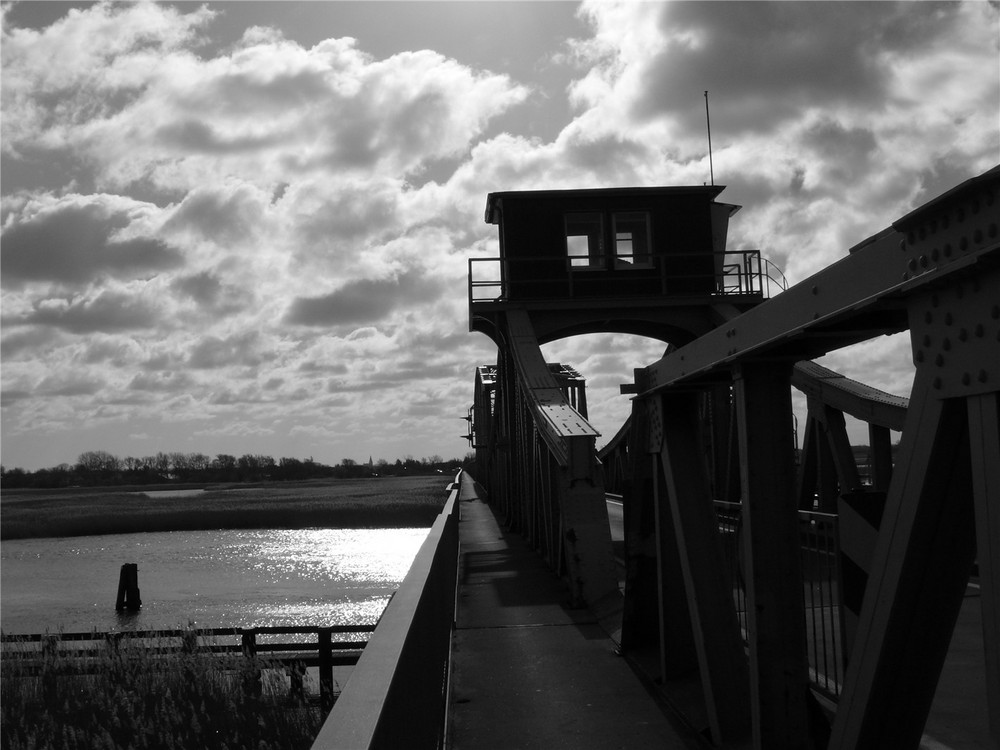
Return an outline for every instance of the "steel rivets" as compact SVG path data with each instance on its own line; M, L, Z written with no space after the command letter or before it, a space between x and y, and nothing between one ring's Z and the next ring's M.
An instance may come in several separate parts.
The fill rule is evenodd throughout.
M959 330L958 336L959 340L963 342L967 340L968 336L967 329L963 328Z
M923 342L924 346L928 347L932 344L932 340L929 334L925 334L923 338Z
M984 335L984 328L982 324L977 324L974 330L975 336L978 338L982 338Z
M945 244L943 251L945 257L950 257L952 254L952 247L949 242L948 244Z
M962 384L968 386L971 382L971 377L969 373L964 373L962 377Z
M991 309L991 317L995 320L1000 318L1000 305L994 305Z
M917 263L916 259L910 258L907 264L907 266L910 271L916 271L917 267Z
M928 259L926 255L920 255L919 260L920 266L925 269L928 267L929 263Z
M935 358L935 364L939 367L943 366L945 361L943 356L942 354L938 354Z
M931 312L927 311L925 314L924 319L926 324L930 324L933 320L933 316Z
M988 374L985 369L981 369L978 374L978 381L981 383L986 383L988 379Z
M951 347L950 339L946 338L945 338L942 343L942 348L946 351L950 351Z
M949 326L953 324L953 319L952 314L949 312L945 314L945 318L944 319L945 325Z
M914 357L917 362L920 363L924 361L925 357L923 350L916 350Z
M939 377L935 377L933 381L933 387L936 389L940 389L942 385L942 381Z

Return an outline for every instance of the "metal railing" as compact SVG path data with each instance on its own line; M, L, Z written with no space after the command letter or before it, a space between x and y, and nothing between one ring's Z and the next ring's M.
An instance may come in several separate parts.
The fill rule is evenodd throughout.
M841 630L838 528L837 515L799 510L801 544L800 548L803 573L804 612L807 634L810 680L814 689L834 701L838 700L843 679L844 659ZM715 501L715 508L728 574L733 585L733 598L741 630L746 641L748 632L747 601L744 580L742 533L742 503Z
M448 500L417 554L405 578L387 606L368 644L314 742L312 750L359 750L379 748L443 748L447 723L448 684L458 568L458 489L461 476L460 471L450 489Z
M471 303L505 301L512 298L512 289L517 298L568 298L606 296L606 289L600 284L597 290L587 283L595 280L594 272L603 272L601 280L613 278L613 285L624 292L663 296L690 294L692 289L715 296L758 295L768 298L787 288L787 282L780 270L755 249L717 253L679 253L666 255L573 256L535 256L519 258L493 257L469 258L468 297Z
M815 688L834 701L839 696L843 679L844 663L840 616L838 518L835 514L799 510L799 517L802 542L801 546L806 624L811 680Z

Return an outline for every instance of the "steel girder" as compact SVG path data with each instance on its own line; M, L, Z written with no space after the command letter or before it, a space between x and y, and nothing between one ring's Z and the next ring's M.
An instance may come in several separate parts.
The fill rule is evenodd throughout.
M668 393L734 382L738 415L750 614L751 707L755 747L805 747L817 740L816 723L806 701L804 640L799 632L801 579L795 563L798 541L789 401L793 364L881 334L909 330L916 373L895 471L880 478L887 490L884 516L871 557L871 571L829 747L842 748L917 747L974 558L978 553L982 590L983 624L991 733L1000 742L1000 393L1000 167L960 185L852 249L848 257L636 373L640 403ZM878 408L870 423L898 424L901 403Z

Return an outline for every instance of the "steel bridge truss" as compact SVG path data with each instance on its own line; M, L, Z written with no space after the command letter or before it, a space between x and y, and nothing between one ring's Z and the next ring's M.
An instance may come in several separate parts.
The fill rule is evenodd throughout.
M814 742L840 748L918 747L972 567L978 555L991 732L1000 737L1000 588L1000 417L1000 240L997 236L1000 170L993 170L922 207L856 248L843 260L638 372L634 420L640 423L633 450L634 482L651 473L654 502L664 520L656 530L662 586L655 599L687 603L687 617L659 625L664 675L676 645L662 634L673 626L691 639L697 659L712 734L720 743L741 737L748 713L755 747L805 747ZM867 568L855 622L845 626L847 668L833 724L828 728L810 699L808 641L804 611L800 511L815 496L828 511L833 482L842 523L853 512L870 521L868 529L841 530L842 548ZM909 329L916 373L908 405L870 395L857 415L872 425L874 480L871 489L861 486L842 422L850 393L859 391L814 368L793 365L860 341ZM750 678L742 681L742 660L728 661L742 638L732 613L732 582L703 571L719 569L720 538L710 509L713 485L726 492L725 473L690 448L715 425L697 418L706 401L729 389L736 427ZM810 409L801 471L796 472L790 391L794 381L808 393ZM887 429L902 429L899 451L892 469ZM668 574L673 554L679 574ZM636 629L626 621L623 636Z
M600 617L617 621L622 606L613 560L604 489L594 444L599 434L587 420L584 381L573 369L544 361L528 315L522 310L509 310L505 316L505 345L500 348L497 367L485 366L477 369L473 422L478 472L492 501L508 527L521 533L559 574L569 579L575 604L590 606Z
M625 654L661 684L662 692L719 746L851 748L918 747L973 564L978 563L991 737L1000 744L1000 209L1000 166L936 198L856 247L837 263L636 371L632 417L597 460L594 450L597 433L571 403L574 380L543 362L528 311L509 308L502 319L498 365L477 371L474 435L479 471L493 502L573 584L576 596L621 624L615 631ZM812 580L802 557L804 526L820 537L838 536L840 665L847 668L832 693L838 703L831 722L810 691L810 642L803 595ZM909 400L886 395L819 367L808 360L878 336L909 330L915 375ZM605 504L605 481L624 497L626 586L623 599L617 593ZM845 413L868 423L872 447L863 477L846 436ZM797 462L791 387L805 392L809 409L801 454ZM895 457L889 430L902 432ZM810 513L840 521L824 527Z

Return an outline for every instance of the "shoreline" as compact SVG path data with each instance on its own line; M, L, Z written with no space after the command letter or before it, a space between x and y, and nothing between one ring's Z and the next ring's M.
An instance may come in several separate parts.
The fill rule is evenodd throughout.
M149 497L129 488L73 488L47 491L5 492L0 505L0 541L168 531L270 528L419 528L431 526L447 499L446 489L451 477L431 476L314 480L206 487L204 492L190 497Z

